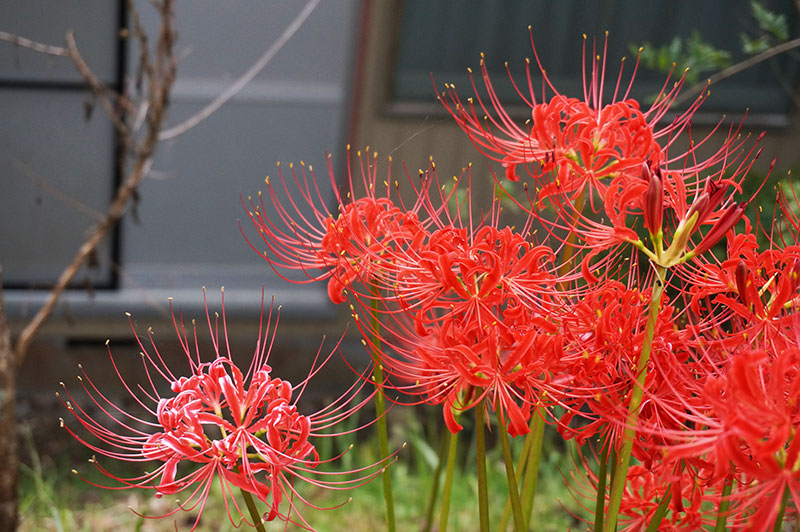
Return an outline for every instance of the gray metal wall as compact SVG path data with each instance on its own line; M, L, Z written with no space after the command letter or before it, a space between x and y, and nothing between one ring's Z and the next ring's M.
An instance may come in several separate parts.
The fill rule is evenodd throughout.
M159 146L152 172L140 188L139 223L127 216L119 234L118 267L113 264L108 243L101 252L99 270L86 274L98 288L110 283L112 268L117 268L118 287L94 291L93 295L74 289L65 297L72 314L99 317L122 310L147 314L171 296L185 309L201 303L203 284L213 291L225 284L228 309L251 312L259 302L261 284L290 312L327 312L323 286L291 286L278 279L242 238L237 220L249 225L239 197L258 193L266 175L275 175L275 162L304 161L323 169L326 150L343 162L359 6L358 0L323 0L305 23L258 77L221 109L190 131ZM47 292L26 287L32 282L50 281L68 262L98 210L102 212L111 195L114 161L112 130L99 109L88 123L82 117L86 91L77 87L80 80L66 60L46 58L0 42L0 259L11 287L5 294L12 315L28 315ZM234 0L195 0L177 3L179 73L169 111L169 127L197 112L243 73L277 38L306 3L301 1ZM34 0L0 5L0 29L61 45L66 28L73 28L88 63L110 84L115 80L117 3L106 0ZM157 21L147 1L138 2L145 23L152 28ZM136 47L128 48L128 71L135 67Z

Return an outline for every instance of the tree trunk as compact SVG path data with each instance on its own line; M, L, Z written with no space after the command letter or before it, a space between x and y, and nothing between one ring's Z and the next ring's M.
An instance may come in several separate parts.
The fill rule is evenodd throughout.
M17 362L11 339L2 299L2 290L0 287L0 532L12 532L17 529L18 521L18 462L17 445L18 439L15 409Z

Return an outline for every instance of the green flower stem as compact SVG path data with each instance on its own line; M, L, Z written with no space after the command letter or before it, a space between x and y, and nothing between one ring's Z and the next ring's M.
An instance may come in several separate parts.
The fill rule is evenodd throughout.
M433 521L433 516L441 478L441 473L445 459L445 455L447 451L449 439L442 436L440 439L440 443L438 455L438 460L433 475L432 484L427 504L425 524L421 532L430 532Z
M595 523L594 528L595 532L600 532L603 528L604 513L606 497L605 498L608 468L608 464L611 463L613 469L613 464L616 460L616 454L612 446L611 450L606 453L602 447L599 457L598 483L595 510ZM611 446L611 441L607 440L607 445ZM603 460L600 460L604 454L607 457Z
M525 470L534 440L534 428L535 420L532 416L529 426L530 430L525 439L520 457L515 471L520 472ZM511 503L510 498L507 498L506 502L500 523L497 529L500 532L504 532L511 516Z
M730 503L730 495L732 491L733 478L725 480L719 505L716 523L713 532L725 532L727 515Z
M656 323L664 290L665 267L655 264L655 276L642 348L636 370L637 378L630 392L631 396L623 434L623 440L618 456L612 481L608 509L603 528L604 532L612 532L616 530L617 518L623 494L632 452L639 412L643 396L645 379L654 337Z
M485 421L484 417L485 399L481 399L476 406L475 411L476 421L475 425L476 437L476 448L477 470L479 511L480 529L481 532L489 532L489 516L488 487L486 463L485 430Z
M388 443L388 433L386 415L385 400L382 389L383 377L383 367L377 355L381 347L378 332L379 325L378 316L379 295L377 287L372 286L372 292L374 296L371 303L372 312L371 317L371 323L374 333L372 341L372 348L374 366L373 371L373 380L376 387L375 403L377 424L379 455L382 459L389 456ZM391 475L391 468L385 467L382 473L382 485L386 510L387 532L395 532L396 528Z
M666 514L671 497L671 490L667 489L662 498L650 522L644 532L658 532L661 522Z
M786 506L788 502L790 491L788 484L785 488L782 498L781 504L773 527L773 532L781 532L783 523L784 515Z
M506 425L503 419L501 404L496 405L496 411L498 419L498 431L505 463L509 496L511 501L512 513L514 517L516 532L525 532L529 529L523 514L521 504L516 476L514 470L513 458L511 453Z
M458 432L450 433L448 450L448 454L444 487L442 497L439 526L438 532L446 532L448 522L454 472L457 450Z
M250 514L253 524L254 528L259 532L266 532L261 517L261 515L250 493L242 489L240 489L243 498Z
M521 502L524 517L526 522L530 522L536 492L545 425L544 418L545 410L537 408L532 415L531 428L530 432L532 443L528 451L528 456L527 465L524 469L524 476L522 482ZM522 469L518 468L517 472L521 474Z

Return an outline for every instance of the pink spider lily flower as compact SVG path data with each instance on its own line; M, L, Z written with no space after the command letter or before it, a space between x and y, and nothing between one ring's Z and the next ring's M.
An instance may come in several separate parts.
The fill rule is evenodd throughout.
M276 187L267 177L267 206L261 192L257 202L251 199L243 206L267 249L258 248L254 241L245 236L253 250L265 259L279 276L290 282L301 283L328 280L328 296L335 303L345 302L344 291L357 281L368 282L374 270L381 267L385 251L395 246L414 246L426 233L418 218L419 205L408 208L398 199L398 204L390 197L394 183L390 171L384 180L379 179L375 156L371 160L368 151L364 157L358 152L361 176L360 182L355 182L348 147L347 194L340 192L330 155L327 162L329 185L333 192L335 208L331 209L315 177L313 168L301 162L299 174L294 164L290 165L291 179L286 176L279 164L280 185ZM303 278L290 274L295 271L302 272ZM355 197L359 189L363 189L363 196ZM385 195L379 195L378 190L385 187Z
M149 330L145 340L134 331L147 377L144 384L130 384L121 373L109 348L112 364L122 385L145 414L138 415L114 402L100 390L83 369L79 381L93 408L87 409L65 388L65 404L75 421L94 438L86 438L66 420L61 425L80 442L97 454L91 461L99 471L121 485L100 487L112 489L144 488L153 490L156 497L181 496L177 508L158 517L171 516L180 510L197 512L192 531L197 527L213 484L218 483L232 524L237 527L242 521L252 525L234 494L235 487L268 505L268 511L262 519L292 522L304 529L314 530L299 512L298 500L315 508L294 486L302 480L320 488L351 489L369 481L389 463L390 456L370 466L352 471L353 478L346 480L327 480L333 475L342 474L320 470L319 466L336 459L319 457L315 443L318 438L337 436L330 428L354 415L373 395L358 399L366 380L361 378L341 396L319 411L311 414L302 414L297 405L310 379L319 372L338 347L324 358L317 353L308 376L297 387L272 375L268 360L275 337L278 317L272 329L273 308L264 319L263 306L258 341L247 370L243 372L231 357L222 294L222 335L218 316L212 321L206 304L206 316L215 358L208 363L201 360L197 329L194 323L188 333L182 318L172 313L174 327L189 367L189 374L181 376L168 367ZM134 463L157 463L155 467L141 476L121 478L101 465L99 457ZM168 389L156 383L163 378ZM90 414L96 408L103 416Z

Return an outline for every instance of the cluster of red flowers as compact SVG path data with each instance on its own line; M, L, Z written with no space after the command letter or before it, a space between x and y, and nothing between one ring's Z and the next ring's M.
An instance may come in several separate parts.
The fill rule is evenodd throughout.
M410 401L442 405L446 425L452 432L462 429L456 417L486 399L511 435L527 434L533 415L545 415L565 436L584 442L600 437L604 460L630 442L630 453L641 465L630 469L619 516L629 530L644 528L663 493L671 493L666 525L676 530L694 530L725 502L728 524L758 530L771 527L790 492L795 505L799 502L796 375L800 330L794 313L800 281L799 249L754 228L747 211L751 197L735 198L760 151L738 125L724 130L721 123L700 140L691 137L691 118L706 96L702 95L666 125L661 125L684 80L668 82L647 111L621 85L622 69L609 99L605 84L605 52L593 51L582 100L557 93L536 57L545 90L537 96L531 83L518 94L532 110L522 129L504 110L481 61L482 86L464 103L449 84L438 97L481 153L505 166L505 179L525 182L523 197L506 192L485 206L472 197L471 168L453 183L441 183L434 163L418 176L405 175L414 202L405 203L397 181L379 179L375 159L359 156L362 198L356 198L352 168L348 165L349 195L337 195L336 209L328 211L320 197L288 210L270 184L271 205L251 204L249 212L267 250L252 244L276 270L301 269L311 280L328 277L332 301L350 300L356 323L388 376L386 385L409 396ZM293 181L310 201L314 172L304 169L280 180L284 189ZM525 216L504 222L501 213L508 196ZM780 235L798 231L790 218ZM723 139L717 149L708 149L717 137Z
M721 122L702 138L692 138L691 117L706 97L702 95L668 123L663 123L684 81L668 80L648 110L630 97L631 83L622 86L624 63L612 91L605 86L606 54L592 47L590 60L584 56L584 98L562 96L552 85L536 56L543 89L537 96L529 71L527 90L517 90L532 115L522 128L504 111L481 59L482 86L465 103L448 84L438 98L482 154L506 168L495 184L502 191L503 179L524 182L522 195L505 190L483 203L472 194L472 167L446 184L439 179L435 164L398 182L389 174L379 176L377 154L347 154L347 181L338 183L328 158L328 183L317 182L311 166L280 168L277 186L267 178L267 193L244 204L261 240L247 240L280 276L292 282L327 281L330 301L349 304L356 325L386 379L377 387L399 392L408 402L441 405L445 425L453 434L463 429L457 417L477 406L496 412L500 428L513 436L525 434L543 418L564 436L582 443L599 441L595 455L616 470L606 502L612 531L617 519L626 530L642 530L654 519L664 519L659 530L695 530L720 518L737 529L766 530L786 514L795 517L800 497L800 442L794 439L800 426L800 323L796 311L800 281L800 223L791 212L774 232L750 220L749 197L736 197L760 152L738 124L725 129ZM119 436L96 423L83 411L70 408L85 427L113 449L97 451L117 459L161 461L163 466L143 477L122 482L171 494L196 484L190 500L204 500L214 476L269 503L272 517L290 518L279 509L285 495L296 496L290 477L302 477L320 462L310 438L356 409L353 389L332 408L308 417L297 413L289 383L271 377L262 340L247 376L224 353L208 364L193 359L184 332L182 341L192 369L190 378L174 378L157 354L144 356L171 385L172 395L164 399L152 388L156 434L143 432L123 418L119 422L131 435ZM604 489L607 480L588 470L585 484ZM334 194L332 210L322 190L329 184ZM180 468L187 460L201 466L185 474Z

